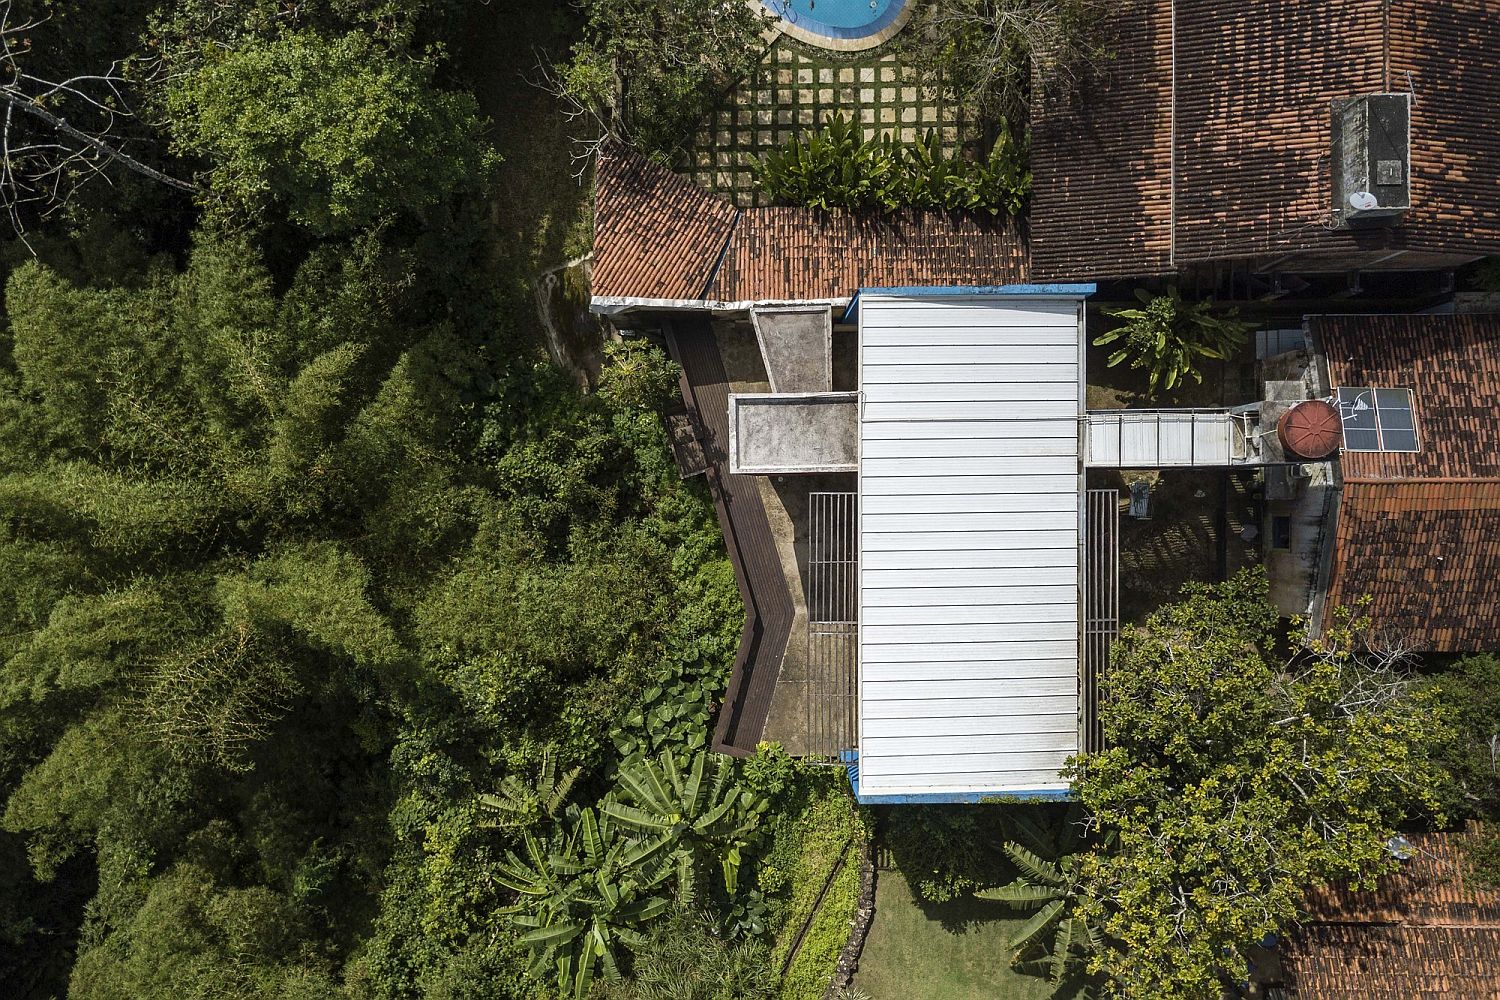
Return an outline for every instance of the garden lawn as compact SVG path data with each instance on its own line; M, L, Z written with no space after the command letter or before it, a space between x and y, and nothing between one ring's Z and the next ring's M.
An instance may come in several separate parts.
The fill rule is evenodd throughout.
M1056 990L1044 979L1020 974L1009 968L1008 939L1027 917L1001 903L967 898L941 904L918 905L901 872L884 870L878 875L875 914L854 985L876 1000L1074 1000L1078 991L1067 988Z
M799 771L788 811L772 820L772 849L759 865L757 883L778 910L770 958L777 969L787 966L779 994L781 1000L820 1000L832 978L839 957L850 936L859 901L861 863L870 833L865 815L854 804L842 769L806 766Z

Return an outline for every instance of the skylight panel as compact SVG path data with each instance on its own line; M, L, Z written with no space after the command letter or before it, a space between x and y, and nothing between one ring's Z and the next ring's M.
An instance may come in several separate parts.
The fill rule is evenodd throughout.
M1419 450L1411 391L1403 388L1364 388L1342 387L1337 390L1336 400L1342 422L1345 450L1372 452L1414 452Z

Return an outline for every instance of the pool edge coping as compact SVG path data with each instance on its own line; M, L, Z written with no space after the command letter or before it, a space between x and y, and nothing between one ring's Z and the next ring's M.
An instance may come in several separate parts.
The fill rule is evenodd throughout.
M914 0L902 0L902 4L886 25L871 34L852 38L843 38L810 31L777 15L763 0L745 0L759 11L767 13L774 19L769 30L813 47L842 52L856 52L874 48L884 43L901 31L910 19L914 10Z

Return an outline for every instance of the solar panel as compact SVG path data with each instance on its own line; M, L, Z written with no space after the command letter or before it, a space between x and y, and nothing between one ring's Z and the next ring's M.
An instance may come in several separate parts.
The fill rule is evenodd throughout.
M1416 452L1418 448L1411 391L1403 388L1364 388L1340 387L1337 391L1336 402L1342 421L1345 449L1351 451L1365 451Z

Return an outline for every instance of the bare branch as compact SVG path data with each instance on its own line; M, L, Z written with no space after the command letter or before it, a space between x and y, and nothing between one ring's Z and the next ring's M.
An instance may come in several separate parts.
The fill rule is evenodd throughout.
M126 151L127 139L118 132L122 120L138 119L125 94L134 80L149 80L161 72L160 59L127 63L118 59L101 73L79 73L56 81L26 72L24 61L33 52L32 33L45 19L13 21L13 0L0 0L0 97L6 105L0 128L0 197L14 232L25 242L28 221L48 217L65 207L74 192L92 178L112 183L105 167L114 163L152 181L188 194L207 195L205 188L153 167Z

